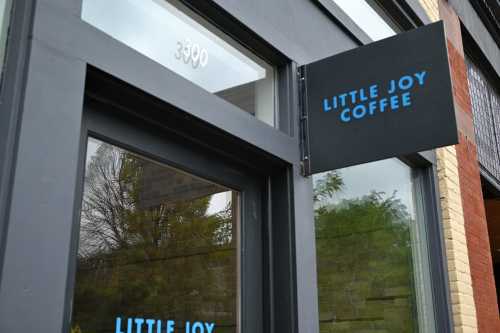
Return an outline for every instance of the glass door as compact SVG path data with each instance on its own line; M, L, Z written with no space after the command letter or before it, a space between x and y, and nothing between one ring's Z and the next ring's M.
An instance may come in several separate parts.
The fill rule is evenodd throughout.
M100 118L97 122L89 121L88 136L84 139L86 152L82 184L81 213L78 219L78 241L75 247L76 262L73 269L74 279L71 318L68 331L72 333L160 333L176 332L189 333L229 333L262 331L261 221L259 190L255 179L233 169L229 163L217 161L215 156L162 139L138 128L121 126L119 121L109 122ZM101 129L112 124L114 137L106 137Z

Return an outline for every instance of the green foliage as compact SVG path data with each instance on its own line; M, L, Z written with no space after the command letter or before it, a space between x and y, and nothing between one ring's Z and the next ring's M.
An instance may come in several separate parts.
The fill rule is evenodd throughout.
M341 177L336 170L328 172L315 183L313 197L314 202L316 202L332 197L334 193L342 189L344 185Z
M75 327L71 328L71 332L69 333L82 333L82 332L79 326L77 324Z
M87 167L81 225L78 267L74 299L73 328L72 333L114 332L114 321L116 317L142 317L160 319L216 321L218 325L234 325L236 304L236 254L231 206L216 214L208 214L211 195L201 194L192 198L197 193L195 188L190 198L180 199L176 197L161 200L154 204L149 204L145 193L145 179L159 170L149 162L109 145L102 144ZM170 183L177 186L173 175Z
M344 200L336 204L326 204L317 207L315 218L317 244L318 276L320 319L320 332L326 332L415 332L415 325L412 280L412 263L409 225L413 222L404 205L394 195L385 199L383 193L373 192L365 197L349 200ZM339 182L334 175L318 185L322 201L337 192Z

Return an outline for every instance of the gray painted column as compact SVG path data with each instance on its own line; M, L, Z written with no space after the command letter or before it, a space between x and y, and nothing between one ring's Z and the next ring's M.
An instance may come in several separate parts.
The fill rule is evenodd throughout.
M300 173L300 169L296 164L293 168L294 176L294 204L295 222L297 289L297 312L299 333L315 333L319 331L318 312L316 255L314 221L312 183L312 179L303 177Z
M45 332L50 333L62 331L71 237L74 212L80 139L85 73L85 63L79 59L71 58L35 39L33 42L27 82L13 186L2 279L0 286L0 332Z

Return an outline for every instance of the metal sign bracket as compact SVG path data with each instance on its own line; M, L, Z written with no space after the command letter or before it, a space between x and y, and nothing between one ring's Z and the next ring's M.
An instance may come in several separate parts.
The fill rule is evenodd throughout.
M299 139L301 159L301 171L302 175L306 177L311 174L310 163L309 133L308 122L307 97L306 74L306 66L300 66L297 71L298 86L299 94Z

